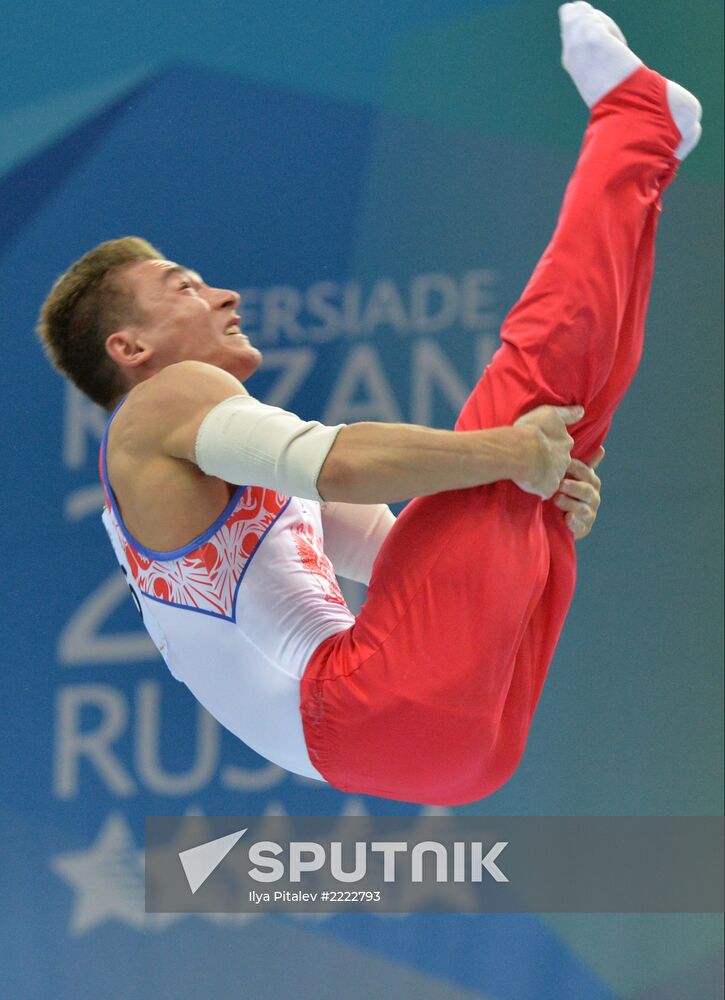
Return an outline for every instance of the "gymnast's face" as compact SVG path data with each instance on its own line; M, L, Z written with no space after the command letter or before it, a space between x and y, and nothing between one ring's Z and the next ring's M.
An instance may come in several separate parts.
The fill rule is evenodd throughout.
M239 326L240 320L237 310L240 300L238 292L208 286L196 272L166 260L147 260L125 268L123 279L143 314L143 320L108 338L107 345L110 354L124 368L137 370L132 380L143 379L169 365L182 360L202 361L224 369L242 381L251 375L261 363L261 352L252 345Z

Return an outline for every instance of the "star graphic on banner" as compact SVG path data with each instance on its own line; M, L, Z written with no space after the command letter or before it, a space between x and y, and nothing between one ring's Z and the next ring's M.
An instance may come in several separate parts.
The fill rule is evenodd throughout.
M159 930L184 916L179 914L151 914L144 911L144 852L136 848L132 830L121 812L112 812L107 817L92 846L85 850L55 855L50 862L51 870L65 881L75 892L70 928L71 933L78 936L111 919L115 919L140 930Z

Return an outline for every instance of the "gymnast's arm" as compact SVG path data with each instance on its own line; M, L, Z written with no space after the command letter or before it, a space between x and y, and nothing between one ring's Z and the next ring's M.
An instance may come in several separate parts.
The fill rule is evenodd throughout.
M353 504L337 502L322 503L321 511L325 552L330 559L337 575L365 584L369 583L373 565L379 551L395 521L395 516L386 504Z
M453 489L465 488L511 479L529 491L546 498L554 494L567 465L572 442L565 425L581 415L572 408L541 407L516 426L464 432L445 431L404 424L363 423L326 427L315 421L306 422L289 413L253 400L238 380L221 369L200 362L186 361L171 365L137 387L139 416L152 440L147 437L153 451L194 463L204 473L238 485L251 483L313 500L368 504L391 503Z
M373 565L380 549L397 518L386 504L356 504L329 502L321 505L325 552L331 560L337 575L368 585ZM562 481L555 501L576 541L583 539L592 531L601 501L601 481L594 471L604 457L604 449L600 447L591 462L587 465L572 458L567 471L567 478Z

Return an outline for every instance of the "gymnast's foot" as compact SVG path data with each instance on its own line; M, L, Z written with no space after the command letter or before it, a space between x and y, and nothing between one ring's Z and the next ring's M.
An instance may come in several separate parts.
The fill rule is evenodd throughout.
M572 2L560 6L559 11L563 49L562 62L585 102L590 108L644 64L627 46L625 37L613 20L586 2ZM677 83L667 80L667 95L670 111L681 135L681 141L674 154L681 161L697 145L702 131L700 123L702 109L698 100Z

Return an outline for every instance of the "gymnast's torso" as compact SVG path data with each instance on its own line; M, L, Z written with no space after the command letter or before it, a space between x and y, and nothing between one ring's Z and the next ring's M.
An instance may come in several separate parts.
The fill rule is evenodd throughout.
M320 504L256 486L241 486L233 492L225 509L207 531L179 549L162 553L142 546L128 531L109 480L106 456L108 426L101 446L100 469L105 495L103 522L147 630L174 677L186 684L197 699L218 721L258 753L286 769L309 777L322 778L310 762L304 740L299 709L299 681L311 656L323 639L350 626L354 620L341 592L332 566L324 551Z

